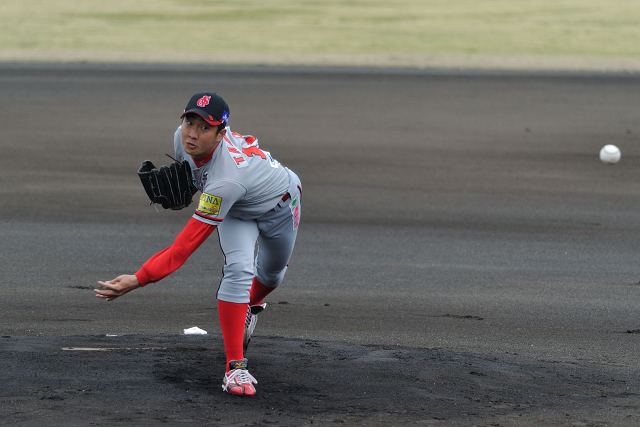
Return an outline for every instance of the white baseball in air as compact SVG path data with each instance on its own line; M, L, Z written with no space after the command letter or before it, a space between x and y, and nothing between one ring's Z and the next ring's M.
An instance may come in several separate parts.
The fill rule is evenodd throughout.
M619 161L621 157L621 153L618 147L611 144L607 144L601 149L600 154L600 159L603 163L610 164L615 164Z

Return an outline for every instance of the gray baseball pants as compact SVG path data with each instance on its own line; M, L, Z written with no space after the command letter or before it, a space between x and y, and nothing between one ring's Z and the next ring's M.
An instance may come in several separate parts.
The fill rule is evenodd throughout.
M223 268L223 276L217 294L219 300L235 303L248 303L251 285L254 277L264 285L270 287L277 287L283 280L295 243L301 211L301 191L300 180L293 172L289 171L291 177L287 200L279 202L277 206L256 219L243 220L227 215L217 229L221 248L225 258L225 264Z

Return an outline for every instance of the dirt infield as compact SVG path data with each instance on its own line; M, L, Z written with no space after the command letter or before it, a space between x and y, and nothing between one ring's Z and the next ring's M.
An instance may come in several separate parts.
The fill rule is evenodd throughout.
M0 292L0 383L0 426L160 425L563 426L637 426L640 422L638 350L640 293L637 251L640 235L638 163L640 159L640 76L631 74L462 72L188 67L177 66L61 64L0 65L0 181ZM97 281L136 271L150 256L169 245L193 212L168 212L150 207L135 171L143 159L164 165L183 105L194 92L216 89L230 103L232 129L259 137L261 146L300 175L304 189L302 223L286 280L267 300L248 353L250 371L258 381L256 398L243 400L220 391L224 364L215 296L224 262L215 238L207 240L175 274L108 304L92 296ZM604 143L614 143L622 149L622 160L615 167L602 164L596 156ZM195 325L209 331L207 336L183 336L182 330Z
M222 393L219 386L220 366L225 364L221 336L163 336L134 335L114 337L68 337L19 339L3 338L0 353L3 361L2 382L2 424L35 426L54 425L218 425L241 426L264 425L294 426L311 425L393 426L410 425L436 426L505 425L533 426L546 425L633 425L637 420L637 402L640 380L623 367L579 366L575 364L525 360L514 357L470 355L435 349L421 349L393 346L378 346L260 337L248 352L256 367L250 371L260 378L259 393L255 398L241 398Z

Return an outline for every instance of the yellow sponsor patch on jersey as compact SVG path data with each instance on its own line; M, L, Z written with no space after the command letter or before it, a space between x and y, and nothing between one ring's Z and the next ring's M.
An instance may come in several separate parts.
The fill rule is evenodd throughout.
M220 206L223 198L204 193L202 193L200 198L199 203L197 210L204 214L211 215L218 215L220 210Z

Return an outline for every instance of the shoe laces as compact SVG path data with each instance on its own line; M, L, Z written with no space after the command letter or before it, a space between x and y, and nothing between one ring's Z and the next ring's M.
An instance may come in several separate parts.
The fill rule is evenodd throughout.
M257 315L254 315L249 312L247 316L245 324L245 328L249 336L252 335L253 332L257 323Z
M252 316L253 316L250 310L250 306L247 311L245 322L245 328L249 328L249 326L251 322Z
M252 307L256 307L260 308L259 312L263 311L266 305L266 304L255 306L249 306L247 312L245 323L245 329L248 336L251 336L254 330L257 323L257 314L253 314Z
M257 380L245 369L236 369L227 373L226 378L227 382L226 386L227 388L232 385L232 382L235 382L237 384L243 384L250 383L257 384Z

